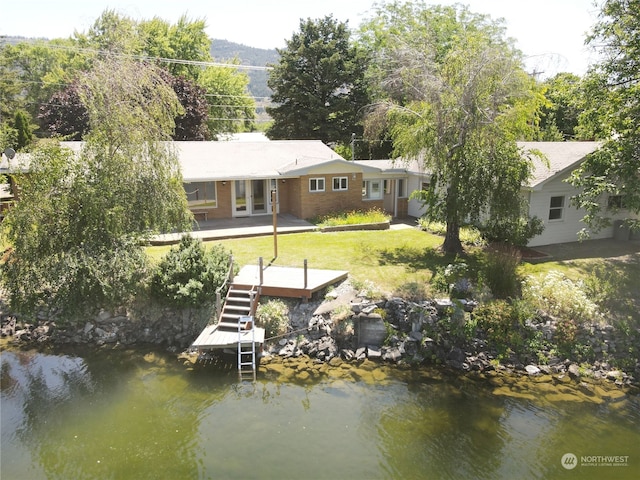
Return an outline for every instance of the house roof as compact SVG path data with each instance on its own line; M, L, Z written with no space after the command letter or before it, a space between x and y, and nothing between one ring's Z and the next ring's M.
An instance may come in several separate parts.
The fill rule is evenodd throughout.
M268 178L300 175L293 167L297 165L309 168L330 162L348 162L320 141L312 140L281 140L283 141L235 142L174 142L179 155L184 180L229 180L253 178Z
M539 189L546 183L554 178L565 174L573 170L579 166L587 155L591 153L600 147L601 143L597 142L518 142L518 146L526 150L539 150L546 158L548 165L544 161L537 157L533 157L534 168L533 177L529 182L528 187L535 189Z
M401 159L381 159L377 160L356 160L355 163L375 169L386 174L405 174L409 173L417 175L423 175L426 173L419 161L413 160L406 162Z

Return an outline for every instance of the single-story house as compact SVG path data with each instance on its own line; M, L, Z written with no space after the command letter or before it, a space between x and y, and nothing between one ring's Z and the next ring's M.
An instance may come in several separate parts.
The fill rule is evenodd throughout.
M268 141L253 138L251 141L175 142L181 166L189 207L198 220L241 217L272 214L273 210L305 219L338 211L379 208L398 218L422 216L424 207L418 201L409 198L412 191L424 189L431 177L417 161L405 162L398 160L369 160L347 161L319 140L290 140ZM597 142L520 142L520 148L540 150L549 162L535 160L534 178L522 189L529 202L529 214L543 220L545 228L542 234L533 238L528 245L532 246L577 241L584 213L571 205L570 200L578 191L565 181L571 172L581 164L587 155L599 147ZM590 236L594 239L619 237L622 230L612 226ZM623 205L623 198L610 197L604 201L610 204ZM81 142L64 142L65 146L78 151ZM613 220L625 218L629 212L621 211ZM3 154L3 166L7 159Z
M276 207L278 213L286 213L304 219L339 211L375 208L385 209L394 216L407 216L408 172L404 169L385 172L383 164L376 166L372 163L347 161L320 141L310 140L279 140L264 142L176 142L189 206L197 218L215 219L271 214ZM272 200L272 192L275 192L275 208Z
M586 157L600 146L600 142L518 142L518 146L525 150L537 150L544 155L545 161L533 155L534 169L532 179L523 187L522 192L529 204L529 215L542 219L545 228L541 234L531 239L528 246L536 246L579 241L579 232L587 226L581 221L586 212L571 205L571 198L580 191L566 181L573 170L579 167ZM359 161L358 163L369 165L378 165L386 175L408 175L407 182L409 192L425 189L429 181L429 176L416 161L405 163L398 161ZM639 234L630 233L628 230L619 228L619 220L629 217L630 213L622 209L612 216L612 225L598 232L590 232L590 239L617 238L636 238ZM424 206L416 200L408 200L408 216L419 217L424 214ZM611 205L624 206L623 199L619 196L610 196L603 200L604 206Z
M587 155L599 148L600 142L520 142L519 146L526 150L535 149L545 154L548 165L544 162L534 158L534 169L533 178L523 189L523 193L528 199L530 216L536 216L544 222L544 231L529 242L529 246L536 246L579 241L578 234L586 225L581 221L586 212L571 205L571 197L580 192L566 181L572 172L581 165ZM619 228L617 220L621 220L630 216L630 212L623 209L611 215L612 225L597 232L590 232L590 239L619 238L630 238L630 232ZM623 199L619 196L609 196L603 200L605 209L608 205L624 206Z

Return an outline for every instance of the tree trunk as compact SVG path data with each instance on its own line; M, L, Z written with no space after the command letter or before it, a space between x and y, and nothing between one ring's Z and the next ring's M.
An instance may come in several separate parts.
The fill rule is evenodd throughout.
M460 229L459 225L457 221L447 221L446 232L444 241L442 245L442 249L444 253L451 254L458 254L463 252L462 244L460 238Z
M457 254L463 252L462 244L460 240L460 229L457 200L458 186L456 179L450 182L447 188L446 209L446 230L445 239L442 246L443 252L447 254Z

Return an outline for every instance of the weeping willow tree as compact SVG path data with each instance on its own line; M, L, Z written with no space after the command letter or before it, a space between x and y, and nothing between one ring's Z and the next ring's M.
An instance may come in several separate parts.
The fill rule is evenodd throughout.
M478 222L483 219L515 222L526 212L520 192L521 187L531 174L532 164L517 146L516 141L529 127L543 98L534 81L524 70L521 55L504 35L504 26L489 17L472 13L464 6L428 6L422 2L402 3L397 2L380 6L375 17L364 26L362 40L374 54L370 73L377 100L368 121L368 132L384 128L392 138L396 155L406 160L418 159L431 175L431 183L424 196L428 208L426 215L430 220L447 222L443 251L453 253L461 252L460 227L463 222Z
M12 308L27 314L44 306L69 314L120 303L136 292L140 279L145 276L146 258L140 244L145 237L155 232L189 228L190 220L177 157L168 141L174 127L173 121L181 107L173 91L152 66L114 58L107 58L97 62L80 80L81 99L88 111L90 131L80 149L72 151L55 142L45 143L31 155L28 171L20 180L21 190L20 200L7 216L3 225L4 240L12 246L5 258L2 278Z

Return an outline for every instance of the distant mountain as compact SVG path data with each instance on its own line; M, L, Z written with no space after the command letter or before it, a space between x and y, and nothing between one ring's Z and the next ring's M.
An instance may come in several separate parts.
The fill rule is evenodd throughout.
M275 49L264 49L252 47L220 39L211 39L210 54L217 61L229 60L237 57L242 65L265 66L276 63L279 59L279 55ZM254 97L270 97L272 92L267 85L268 72L264 70L248 70L247 73L250 79L249 90Z

